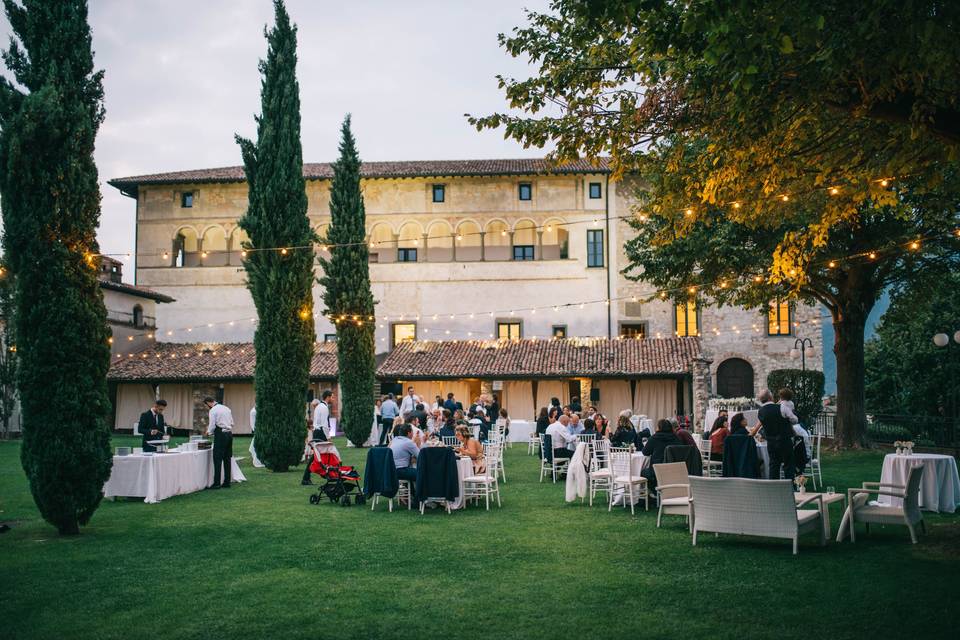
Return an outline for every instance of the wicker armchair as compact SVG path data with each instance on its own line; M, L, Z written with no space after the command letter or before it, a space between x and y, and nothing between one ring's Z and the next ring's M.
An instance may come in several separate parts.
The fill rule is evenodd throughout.
M919 493L923 470L922 465L909 469L906 486L874 482L864 482L861 488L847 489L847 509L837 537L839 543L849 528L851 542L855 542L855 522L863 522L869 532L869 523L903 525L908 528L912 543L917 544L915 525L919 523L923 532L927 533L919 503ZM892 506L868 503L870 494L887 496L902 499L902 506Z

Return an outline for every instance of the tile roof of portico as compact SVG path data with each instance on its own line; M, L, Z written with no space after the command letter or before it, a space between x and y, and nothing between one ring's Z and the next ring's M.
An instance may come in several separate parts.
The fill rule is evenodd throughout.
M423 341L402 343L393 350L377 370L378 378L409 379L501 378L616 377L674 377L690 373L693 360L701 357L701 340L696 337L658 339L617 339L595 338L536 339L475 341Z
M491 176L553 174L558 175L608 173L607 159L601 158L595 163L583 159L558 165L543 158L500 159L364 162L361 167L361 176L367 179L394 178ZM128 195L136 192L138 185L220 183L245 182L245 176L243 166L224 167L150 174L111 179L107 183ZM331 163L303 163L303 175L308 180L321 180L333 178L333 169Z
M130 354L113 356L107 379L114 382L141 382L242 381L253 380L255 363L255 352L252 343L157 343L148 349ZM309 378L316 380L337 378L336 343L316 343Z

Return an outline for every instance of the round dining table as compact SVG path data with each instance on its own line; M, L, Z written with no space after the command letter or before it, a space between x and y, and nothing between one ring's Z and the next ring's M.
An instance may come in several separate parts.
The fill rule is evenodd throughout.
M919 503L922 510L947 513L954 513L960 504L960 478L956 461L952 456L939 454L917 453L906 455L891 453L884 457L881 475L881 484L889 484L905 486L910 469L920 465L924 469L920 484ZM877 503L898 507L902 505L902 499L890 496L880 495Z

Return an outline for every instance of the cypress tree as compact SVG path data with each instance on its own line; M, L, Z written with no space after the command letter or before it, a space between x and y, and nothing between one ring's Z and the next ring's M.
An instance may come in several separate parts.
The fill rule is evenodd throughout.
M305 398L314 344L312 287L313 281L313 235L307 215L307 200L302 169L301 127L299 89L296 77L296 27L292 25L282 0L275 0L275 27L264 32L268 43L267 58L261 61L261 115L257 119L257 143L236 136L242 152L248 187L248 209L239 222L250 238L245 266L249 288L258 313L259 321L254 340L256 354L255 383L257 415L257 448L260 459L272 471L285 471L299 462L303 451Z
M375 379L374 338L374 301L370 286L368 248L366 244L365 211L360 185L360 160L350 126L349 114L342 125L338 160L334 163L330 202L331 222L324 242L333 245L331 259L319 258L325 274L319 281L324 288L325 313L333 317L336 324L339 378L341 390L341 423L349 441L360 447L369 436L374 414L372 393Z
M112 465L108 419L110 408L106 382L110 351L106 313L97 278L98 269L96 232L100 215L100 196L93 154L96 134L104 116L102 71L95 71L85 0L4 2L6 13L16 38L2 56L16 83L0 79L0 182L6 261L15 277L14 296L23 438L20 458L40 514L63 534L76 534L95 512Z

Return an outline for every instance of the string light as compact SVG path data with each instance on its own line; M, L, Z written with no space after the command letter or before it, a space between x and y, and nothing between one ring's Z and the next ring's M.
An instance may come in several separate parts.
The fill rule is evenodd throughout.
M288 251L286 248L282 248L281 251L281 255L287 255Z
M839 194L841 190L837 187L831 187L829 190L830 195L834 195L835 196Z
M781 198L782 201L785 202L789 201L789 195L787 194L783 194Z

